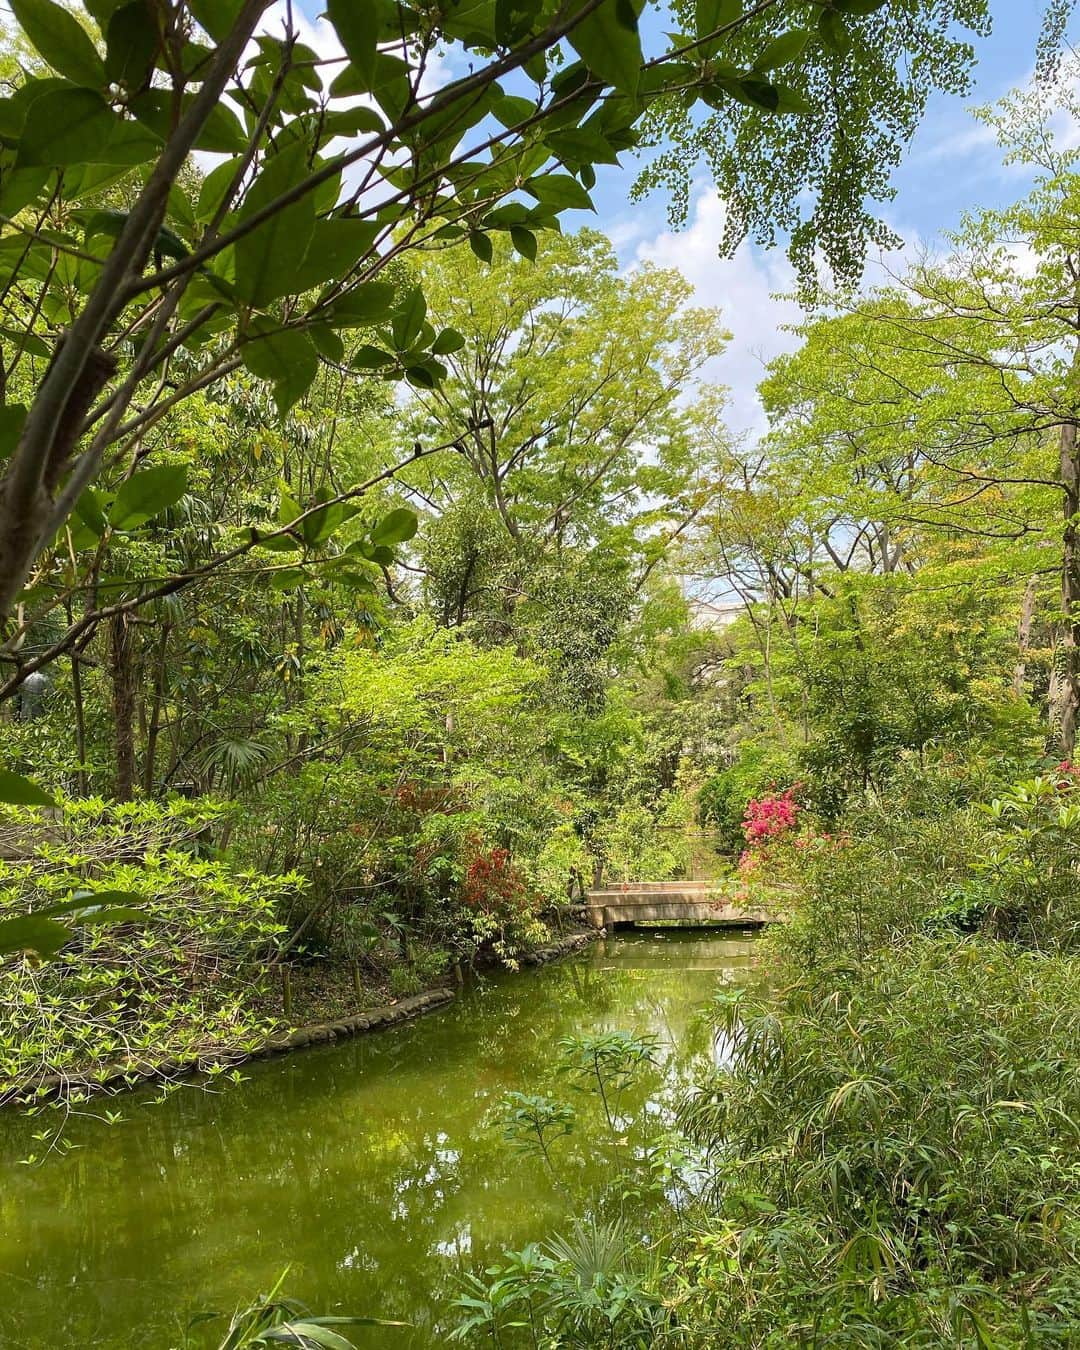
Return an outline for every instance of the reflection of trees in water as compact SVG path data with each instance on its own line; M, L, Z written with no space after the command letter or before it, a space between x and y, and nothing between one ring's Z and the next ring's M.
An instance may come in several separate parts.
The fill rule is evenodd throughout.
M561 1036L618 1028L661 1038L661 1075L622 1104L627 1116L648 1108L665 1116L710 1060L711 1032L699 1014L717 974L679 967L687 943L631 938L587 959L486 983L444 1013L386 1034L252 1066L247 1082L217 1095L185 1088L160 1105L149 1105L146 1094L120 1099L126 1120L113 1128L92 1120L71 1122L76 1151L37 1169L9 1167L0 1202L0 1268L12 1293L0 1309L0 1344L131 1345L144 1333L148 1343L166 1344L185 1313L247 1300L291 1263L290 1290L313 1305L408 1318L422 1325L394 1341L400 1346L439 1344L430 1311L449 1301L462 1262L473 1268L561 1223L566 1203L537 1160L514 1151L488 1120L506 1090L546 1091L575 1103L580 1127L553 1151L570 1193L588 1194L612 1175L613 1144L586 1099L578 1101L558 1074L554 1046ZM0 1157L10 1162L31 1152L34 1122L10 1117L0 1122ZM640 964L660 953L660 967Z

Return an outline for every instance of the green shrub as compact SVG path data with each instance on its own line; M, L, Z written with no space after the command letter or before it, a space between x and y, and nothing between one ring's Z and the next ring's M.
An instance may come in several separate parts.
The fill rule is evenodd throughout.
M682 1123L708 1159L709 1188L699 1227L686 1229L676 1275L686 1322L709 1333L690 1344L743 1346L1030 1345L1074 1345L1080 1294L1080 960L1036 954L994 940L912 937L905 946L883 952L862 970L794 987L779 999L743 999L720 1010L735 1047L733 1064L687 1104Z
M4 811L2 832L5 857L0 863L0 916L31 912L80 888L92 892L120 891L138 896L144 919L138 924L79 927L71 944L53 961L40 967L27 957L6 959L0 984L0 1096L25 1095L46 1084L74 1093L92 1090L110 1071L147 1069L168 1061L220 1060L255 1046L268 1030L256 1007L266 962L281 932L275 911L283 896L303 884L297 876L232 872L221 863L198 855L208 833L221 819L220 808L205 802L107 804L98 799L65 802L58 816L41 820L29 812Z
M398 965L392 968L389 973L389 984L391 992L395 998L399 998L411 996L420 992L423 986L423 982L417 972L412 966Z

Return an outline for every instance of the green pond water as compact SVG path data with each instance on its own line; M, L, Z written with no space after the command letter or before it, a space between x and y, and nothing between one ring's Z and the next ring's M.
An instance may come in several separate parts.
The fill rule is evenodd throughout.
M8 1114L0 1122L0 1347L176 1346L191 1315L248 1302L290 1265L287 1291L320 1312L342 1311L408 1320L411 1330L356 1330L356 1344L409 1348L442 1346L461 1272L560 1229L570 1203L539 1160L515 1150L492 1120L495 1105L506 1091L568 1093L557 1072L559 1037L597 1030L627 1030L659 1038L662 1070L640 1109L664 1113L708 1062L724 1054L700 1013L717 982L745 980L755 956L752 936L668 931L622 935L554 966L480 981L446 1009L396 1029L248 1066L246 1082L211 1093L188 1085L160 1103L147 1092L113 1100L121 1123L74 1117L65 1132L76 1148L31 1168L18 1161L42 1148L31 1136L44 1124ZM611 1174L613 1141L584 1113L580 1129L552 1151L574 1193Z

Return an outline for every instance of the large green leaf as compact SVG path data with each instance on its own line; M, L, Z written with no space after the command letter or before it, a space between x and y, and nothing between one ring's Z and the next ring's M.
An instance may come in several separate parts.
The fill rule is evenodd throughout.
M75 513L85 526L99 540L105 534L108 524L101 496L94 488L88 487L83 492L75 505Z
M156 157L161 148L161 137L139 122L121 119L93 90L66 88L45 93L31 104L17 152L19 166L61 166L91 164L128 166L143 163Z
M343 280L348 276L357 263L371 248L381 229L378 223L344 218L333 218L316 221L306 255L295 272L294 289L298 292L306 290L330 280Z
M318 354L309 336L297 330L283 330L266 317L259 316L253 321L250 331L257 336L245 344L241 351L244 364L254 375L271 383L276 405L283 416L309 388L318 371Z
M18 805L55 807L55 800L47 793L31 780L8 770L0 769L0 803Z
M486 263L491 263L493 259L494 247L490 237L481 231L473 230L469 232L468 240L471 250L477 258Z
M809 29L795 28L781 34L768 43L754 63L754 69L761 71L769 71L791 63L801 55L812 35Z
M370 531L370 540L376 547L389 546L406 541L414 537L417 532L419 522L416 513L407 508L397 508L382 518Z
M243 6L243 0L188 0L188 7L198 22L216 41L220 42L228 35Z
M451 328L445 328L439 334L431 346L432 356L447 355L462 349L466 344L466 339L458 330Z
M391 284L383 282L367 282L355 286L340 298L334 301L326 316L328 322L337 327L358 327L369 326L379 323L388 317L392 310L397 289Z
M159 465L141 470L125 481L118 490L110 515L110 523L115 530L129 530L142 525L178 501L187 490L187 468L181 465Z
M148 81L161 46L161 40L153 10L146 0L133 0L114 11L107 24L105 70L108 80L134 92L142 88Z
M13 452L21 435L27 412L25 405L21 404L0 405L0 458L6 458Z
M847 55L851 48L852 42L851 34L841 14L830 8L822 11L819 21L819 30L823 40L833 51L842 56Z
M234 155L243 151L247 146L248 138L236 115L227 105L219 103L211 111L204 123L195 142L196 149L217 153ZM164 140L171 134L175 115L171 93L162 89L150 89L130 101L129 109L136 118ZM182 102L182 111L186 111L193 99L193 95L186 95Z
M19 26L31 44L52 68L78 85L100 88L106 83L105 68L88 34L68 10L50 0L10 0L10 8Z
M32 952L46 959L55 956L72 937L71 929L60 922L36 915L26 915L0 921L0 958L18 952Z
M637 26L637 17L643 0L604 0L597 8L570 31L567 40L597 77L632 96L636 94L643 60L641 44Z
M566 174L550 173L528 179L524 184L524 190L541 202L558 210L565 209L595 209L588 193L576 179Z
M236 242L235 248L237 292L253 306L263 307L275 299L296 292L296 268L307 251L314 230L316 207L313 194L307 191L300 198L281 209ZM272 203L308 176L307 147L301 142L296 142L271 157L247 193L238 217L241 222Z
M395 347L399 350L406 350L412 346L422 330L427 315L427 303L420 287L413 287L407 292L392 319L392 328Z
M743 9L742 0L695 0L695 20L696 36L702 38L729 24L739 17Z
M373 88L376 66L376 57L381 31L393 8L388 0L364 0L363 4L352 0L327 0L326 12L349 58L359 83L365 87L355 92L365 92Z

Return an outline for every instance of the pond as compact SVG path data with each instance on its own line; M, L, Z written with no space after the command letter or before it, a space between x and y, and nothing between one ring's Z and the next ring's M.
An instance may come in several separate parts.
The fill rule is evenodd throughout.
M538 1091L550 1080L558 1038L598 1030L627 1030L659 1038L663 1071L653 1110L674 1102L710 1058L723 1053L699 1014L717 982L746 979L754 956L752 936L663 931L620 935L560 964L480 981L446 1009L400 1028L247 1066L245 1082L213 1093L187 1085L161 1103L142 1092L107 1103L124 1114L120 1123L74 1117L66 1130L73 1151L32 1167L18 1161L41 1147L32 1138L42 1123L8 1114L0 1123L0 1150L5 1178L0 1204L0 1344L6 1347L177 1346L192 1314L230 1310L268 1288L288 1265L287 1291L320 1312L351 1312L410 1321L412 1329L355 1331L356 1343L417 1349L445 1344L446 1306L458 1288L459 1273L560 1228L569 1202L538 1159L513 1150L491 1118L505 1091ZM580 1166L600 1179L609 1159L598 1143L594 1155L578 1141Z

